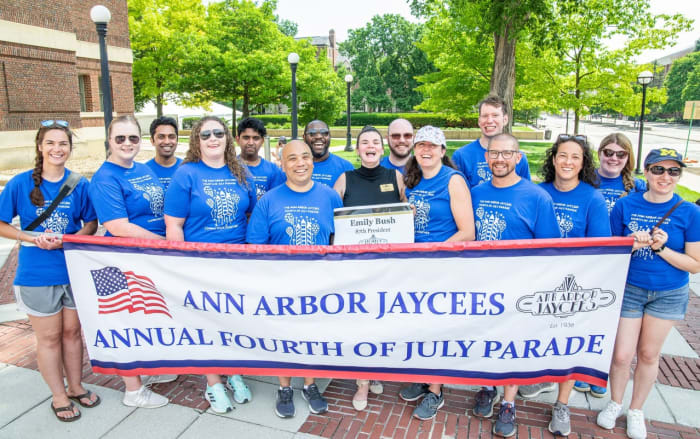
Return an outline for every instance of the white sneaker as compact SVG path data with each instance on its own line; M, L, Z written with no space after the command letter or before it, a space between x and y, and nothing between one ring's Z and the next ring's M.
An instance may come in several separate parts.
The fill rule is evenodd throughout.
M643 411L639 409L628 409L627 414L627 436L632 439L645 439L647 435Z
M616 420L619 416L622 410L622 406L614 401L610 400L606 406L603 410L598 413L596 420L597 424L602 428L610 430L614 428Z
M382 394L384 389L383 384L381 381L375 380L371 380L370 383L369 390L374 394Z
M167 405L169 401L166 397L153 392L147 387L142 385L141 388L135 391L125 391L123 399L123 404L127 406L146 408L158 408Z
M162 383L166 383L174 381L178 378L178 375L151 375L153 376L141 375L142 386L149 386L155 384Z

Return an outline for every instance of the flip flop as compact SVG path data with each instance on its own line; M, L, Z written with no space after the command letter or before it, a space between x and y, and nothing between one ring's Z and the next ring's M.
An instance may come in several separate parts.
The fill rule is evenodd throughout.
M74 409L75 405L72 401L69 406L55 408L52 403L50 404L51 408L54 413L55 417L62 422L72 422L80 419L81 415L79 411L75 415ZM69 411L73 413L73 416L68 418L59 416L59 412L65 412Z
M86 403L82 402L82 399L86 399L91 400L91 396L94 393L87 389L87 392L81 395L72 396L68 396L68 398L76 402L81 406L85 408L91 408L95 407L100 404L101 400L99 395L95 394L96 398L95 401L91 401L91 403Z

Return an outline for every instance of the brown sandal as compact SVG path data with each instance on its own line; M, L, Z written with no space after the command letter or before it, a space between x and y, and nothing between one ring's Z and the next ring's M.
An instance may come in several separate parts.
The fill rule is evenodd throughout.
M75 406L72 401L69 406L61 407L54 407L52 402L51 404L51 408L54 414L59 421L64 422L72 422L81 418L81 414L79 410L76 415L74 410ZM59 412L64 412L69 411L74 415L71 417L65 417L59 416Z
M81 406L85 408L91 408L95 407L100 404L101 400L99 395L95 394L96 398L95 401L91 401L91 396L94 393L87 389L87 392L81 395L71 396L69 394L68 398L76 402ZM91 403L83 403L81 399L88 399Z

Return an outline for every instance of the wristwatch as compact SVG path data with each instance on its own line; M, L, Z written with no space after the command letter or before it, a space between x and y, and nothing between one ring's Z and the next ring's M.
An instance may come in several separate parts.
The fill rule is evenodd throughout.
M660 248L656 249L652 249L654 253L658 254L659 253L663 251L666 247L666 246L664 243Z

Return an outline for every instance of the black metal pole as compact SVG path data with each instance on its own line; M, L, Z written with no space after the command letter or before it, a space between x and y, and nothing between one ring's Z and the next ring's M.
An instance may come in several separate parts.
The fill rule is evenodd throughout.
M105 131L105 149L108 150L109 146L107 131L112 119L113 108L111 92L111 85L106 44L107 24L105 23L96 23L96 27L99 37L99 41L101 68L101 76L102 98L104 119Z
M297 101L296 78L296 72L297 64L290 64L292 76L292 130L292 138L293 140L297 139L298 133L297 107Z
M346 145L344 151L354 151L351 142L351 119L350 96L350 91L351 83L347 82L347 111L346 115L347 123L347 140Z
M637 158L636 173L641 174L642 173L641 168L642 148L643 142L643 130L644 124L645 108L646 92L647 84L643 84L643 91L641 112L639 128L639 137Z

